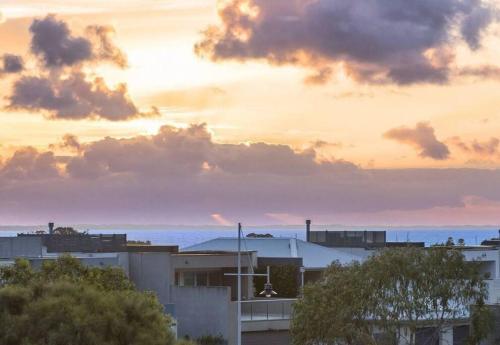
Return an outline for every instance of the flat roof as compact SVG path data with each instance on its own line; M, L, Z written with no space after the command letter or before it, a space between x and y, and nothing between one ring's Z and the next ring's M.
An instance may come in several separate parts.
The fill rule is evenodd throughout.
M179 247L176 245L159 245L137 244L127 244L126 249L127 252L165 252L176 253L179 251Z

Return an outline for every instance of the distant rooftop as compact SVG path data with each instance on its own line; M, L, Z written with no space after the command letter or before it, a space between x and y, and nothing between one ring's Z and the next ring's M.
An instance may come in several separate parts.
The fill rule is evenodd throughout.
M347 264L356 261L362 261L369 253L362 254L361 252L349 253L348 251L325 247L293 238L244 238L241 242L241 249L244 251L253 251L257 252L258 257L273 258L302 258L304 267L311 269L318 269L323 268L329 265L334 261L338 261L343 264ZM238 242L237 238L222 237L188 247L181 250L182 252L201 251L237 251L238 247Z
M127 252L127 238L126 234L96 235L84 233L68 234L63 235L55 234L38 234L18 234L18 237L36 237L41 238L42 243L47 249L47 253L72 252L85 252L93 253L106 252Z

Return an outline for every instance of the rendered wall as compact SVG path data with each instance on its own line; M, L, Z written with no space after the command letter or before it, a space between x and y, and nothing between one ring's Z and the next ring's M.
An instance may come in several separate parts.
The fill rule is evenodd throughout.
M171 258L170 253L164 252L158 253L129 253L129 258L128 262L129 270L129 276L137 288L142 291L150 291L155 292L160 302L164 305L170 303L170 291L169 286L174 283L171 265Z
M226 287L180 287L172 286L171 291L171 297L175 305L178 328L178 338L188 336L193 339L209 335L216 336L220 335L227 340L230 345L234 344L235 334L235 326L236 314L231 306L230 297L230 289Z
M5 258L28 257L38 257L42 255L42 243L40 237L0 237L0 258Z

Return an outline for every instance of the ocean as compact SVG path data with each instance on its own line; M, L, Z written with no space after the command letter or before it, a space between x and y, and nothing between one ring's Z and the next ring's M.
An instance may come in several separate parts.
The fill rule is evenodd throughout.
M87 231L92 234L101 234L126 233L129 240L151 241L152 244L175 244L181 248L220 237L237 237L236 227L218 226L142 226L138 225L108 226L80 225L74 227L81 231ZM416 242L425 242L427 246L437 243L444 243L450 236L456 241L463 239L467 245L478 245L481 241L499 236L499 228L492 226L475 227L471 226L449 227L431 227L427 226L397 227L370 226L366 227L333 225L314 225L311 230L387 230L387 240L403 242L409 241ZM244 235L251 233L266 234L268 233L276 237L290 237L305 240L305 225L295 226L252 226L243 228ZM1 226L0 231L0 236L15 236L21 232L31 232L35 230L47 228L42 226L32 227L11 227Z

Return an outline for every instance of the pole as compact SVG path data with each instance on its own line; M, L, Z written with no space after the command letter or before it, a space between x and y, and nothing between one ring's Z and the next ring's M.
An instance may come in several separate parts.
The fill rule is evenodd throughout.
M238 318L237 323L237 345L241 345L241 230L241 223L238 223L238 252L237 261L238 259L237 268L238 272L237 281L237 317Z

